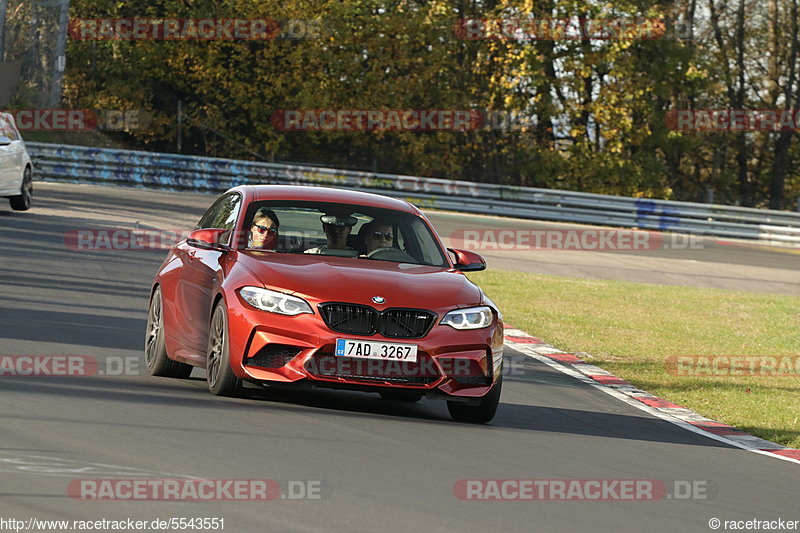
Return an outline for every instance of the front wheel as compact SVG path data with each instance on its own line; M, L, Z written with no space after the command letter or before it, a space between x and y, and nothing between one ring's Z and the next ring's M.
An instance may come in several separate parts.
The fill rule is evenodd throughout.
M150 375L157 376L181 378L188 378L191 373L193 366L173 360L168 357L164 337L163 303L160 287L157 287L152 295L148 316L145 343L145 358L146 366Z
M9 197L10 206L13 210L20 211L25 211L31 208L33 191L32 173L30 167L26 167L24 173L19 195Z
M212 317L208 341L206 370L208 387L211 393L218 396L235 396L240 394L242 390L241 380L236 377L232 370L230 363L227 315L224 304L222 300L215 308Z
M455 421L473 423L487 423L493 419L499 404L502 386L502 377L495 384L494 388L485 396L480 399L480 403L476 405L471 405L453 401L447 401L447 406L451 416Z

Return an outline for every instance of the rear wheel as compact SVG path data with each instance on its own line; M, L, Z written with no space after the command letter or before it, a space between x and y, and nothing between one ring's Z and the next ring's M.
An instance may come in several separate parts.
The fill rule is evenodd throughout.
M30 167L26 167L24 173L19 195L9 197L10 206L13 210L20 211L26 211L31 207L33 190L32 175Z
M240 395L243 391L241 380L234 375L230 363L227 315L224 304L220 302L215 308L212 317L209 335L206 370L208 387L211 393L218 396L233 396Z
M424 393L413 391L388 390L386 391L381 391L380 395L382 399L392 401L406 402L411 403L419 401L424 395Z
M461 422L476 423L486 423L492 420L498 408L502 385L502 377L496 383L493 389L485 396L481 399L479 404L473 405L451 401L447 401L447 406L452 418L457 421Z
M181 378L188 378L191 373L193 366L172 360L167 355L164 337L164 327L162 297L160 287L157 287L153 294L149 308L145 344L145 362L150 375L157 376Z

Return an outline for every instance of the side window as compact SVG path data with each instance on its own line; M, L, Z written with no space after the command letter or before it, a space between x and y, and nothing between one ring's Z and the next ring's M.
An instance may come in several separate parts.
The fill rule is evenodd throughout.
M15 125L12 123L10 126L10 133L9 137L10 137L12 141L17 141L21 140L21 137Z
M424 264L442 266L445 264L445 260L440 249L427 226L420 218L413 218L407 227L409 232L405 241L407 245L407 252Z
M7 137L13 141L13 133L9 125L4 118L0 116L0 136Z
M238 213L238 209L241 199L239 194L233 193L220 197L203 216L197 225L195 229L209 229L213 228L231 230L233 229L235 224ZM225 235L223 240L228 240Z
M14 141L20 140L21 138L16 128L12 115L8 114L6 117L0 117L0 135L5 136Z

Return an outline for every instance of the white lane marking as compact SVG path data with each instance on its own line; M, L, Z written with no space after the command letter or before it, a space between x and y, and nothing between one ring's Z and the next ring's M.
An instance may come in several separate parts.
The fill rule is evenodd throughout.
M73 476L77 474L99 476L119 476L147 478L155 475L175 478L196 479L202 479L197 477L151 470L144 470L125 466L83 461L0 450L0 472L35 474L59 476Z

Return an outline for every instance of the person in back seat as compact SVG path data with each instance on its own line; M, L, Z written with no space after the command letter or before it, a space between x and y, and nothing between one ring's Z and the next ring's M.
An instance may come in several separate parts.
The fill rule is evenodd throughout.
M323 225L323 230L326 236L327 242L325 246L310 249L305 251L305 253L318 254L324 254L334 250L342 250L351 251L352 249L348 246L347 241L353 227L357 223L357 219L345 213L327 213L319 218ZM329 255L341 255L334 252Z

